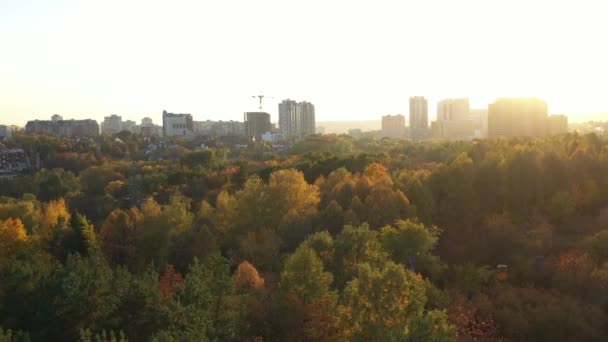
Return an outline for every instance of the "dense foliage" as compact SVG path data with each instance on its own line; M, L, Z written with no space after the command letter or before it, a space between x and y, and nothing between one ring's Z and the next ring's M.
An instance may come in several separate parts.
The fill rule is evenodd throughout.
M204 341L345 341L505 341L595 341L608 339L608 139L592 135L568 135L539 139L484 140L445 143L363 139L329 135L310 137L296 144L287 154L275 154L268 145L252 144L245 150L228 150L220 144L203 149L188 141L154 141L123 133L119 139L104 137L80 141L40 136L17 135L3 144L24 149L42 167L37 172L0 179L0 341Z

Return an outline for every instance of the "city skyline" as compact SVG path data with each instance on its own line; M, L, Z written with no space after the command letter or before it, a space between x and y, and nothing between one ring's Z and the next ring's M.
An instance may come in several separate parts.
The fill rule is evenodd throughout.
M284 98L315 103L317 121L368 120L388 114L407 114L409 96L425 95L432 109L440 99L468 96L472 108L484 108L498 97L536 96L549 102L549 112L569 115L571 122L608 119L608 100L603 93L602 82L608 78L608 52L600 43L608 27L601 2L583 1L548 2L510 1L499 4L482 1L377 2L373 4L274 1L214 3L179 1L170 5L152 1L107 1L100 3L65 0L7 0L0 4L0 33L3 37L0 88L0 118L2 123L24 125L26 121L61 114L67 119L93 118L100 123L106 115L117 114L129 121L149 116L159 123L163 110L192 114L195 120L240 120L244 112L257 110L257 99L250 97L261 91L276 99L265 98L263 110L270 112L272 122L278 122L277 105ZM340 18L341 25L334 25L335 18ZM295 51L284 58L285 51Z

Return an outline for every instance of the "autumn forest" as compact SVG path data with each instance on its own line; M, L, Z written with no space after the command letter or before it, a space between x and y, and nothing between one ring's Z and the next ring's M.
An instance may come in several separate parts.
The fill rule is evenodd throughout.
M121 131L119 138L106 136L78 140L38 135L16 135L0 144L21 148L41 165L38 170L0 179L0 341L561 341L604 341L608 339L608 139L594 134L570 134L539 139L504 139L463 142L422 142L329 135L312 135L279 154L268 143L253 143L241 150L229 149L219 142L201 149L200 142L181 140L167 142Z

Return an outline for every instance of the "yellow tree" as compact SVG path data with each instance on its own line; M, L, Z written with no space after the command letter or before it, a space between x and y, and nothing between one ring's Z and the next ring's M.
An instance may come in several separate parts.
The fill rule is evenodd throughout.
M65 229L70 221L71 216L63 199L49 202L46 206L43 213L40 224L38 234L45 240L51 239L56 229Z
M359 273L357 278L350 282L343 292L342 304L338 309L338 315L341 329L346 340L370 341L384 340L386 336L395 335L400 332L404 335L413 321L422 316L426 299L424 282L420 276L407 271L401 266L389 261L381 269L373 268L368 264L364 264L359 267Z
M7 257L11 255L21 246L27 241L27 234L25 228L20 219L14 219L10 218L0 222L0 261Z

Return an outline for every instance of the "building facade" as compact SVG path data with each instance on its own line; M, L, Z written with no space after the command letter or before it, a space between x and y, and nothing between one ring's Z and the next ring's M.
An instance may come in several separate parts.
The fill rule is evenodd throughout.
M299 105L297 107L299 117L302 122L300 136L305 136L312 135L316 134L315 128L316 122L315 113L315 109L313 104L309 102L304 101L297 104Z
M471 109L469 117L473 123L473 128L474 132L473 134L474 138L486 138L488 133L488 124L487 120L488 112L487 108L485 109Z
M547 105L545 101L535 98L500 98L488 106L488 138L507 137L541 137L546 135L547 131Z
M405 138L405 117L399 114L397 115L388 115L382 116L382 136L392 138Z
M440 139L445 140L471 140L474 136L474 124L472 120L437 120L433 126L433 136Z
M254 138L259 141L265 133L272 131L272 126L270 120L270 114L265 112L245 112L244 115L245 131L245 135L249 138Z
M122 122L122 127L121 131L127 131L133 133L138 133L139 131L139 127L135 121L131 120L127 120Z
M474 138L474 124L470 117L470 109L469 100L466 98L455 98L453 99L445 99L438 102L437 107L437 116L436 123L433 130L433 136L440 139L447 140L468 140Z
M4 125L0 125L0 139L4 138L9 137L12 135L12 130L10 126Z
M192 115L188 114L176 114L163 111L163 137L184 137L189 138L193 137L193 122Z
M552 115L548 117L547 130L548 135L557 135L566 134L568 131L568 119L566 115Z
M14 148L12 149L0 148L0 175L8 175L17 173L25 171L29 169L31 165L27 156L23 149L18 149Z
M261 137L261 140L265 142L269 142L274 144L282 142L284 140L282 135L283 134L279 132L267 131L269 132L265 132Z
M31 134L47 134L56 136L69 137L99 136L99 124L94 120L88 119L86 120L36 120L28 121L25 128L25 132Z
M409 98L409 122L410 134L413 139L420 139L427 135L428 128L429 123L428 120L428 102L426 98L422 96L415 96Z
M299 102L293 101L295 100L285 99L279 105L279 130L282 134L283 138L287 140L298 139L308 135L314 135L316 125L315 108L313 104L305 101Z
M122 117L117 115L112 115L104 117L103 122L101 126L101 130L103 134L112 135L114 135L118 133L123 130L123 126Z
M469 100L466 98L457 98L455 99L446 99L438 102L437 107L437 121L446 121L469 120L470 110Z

